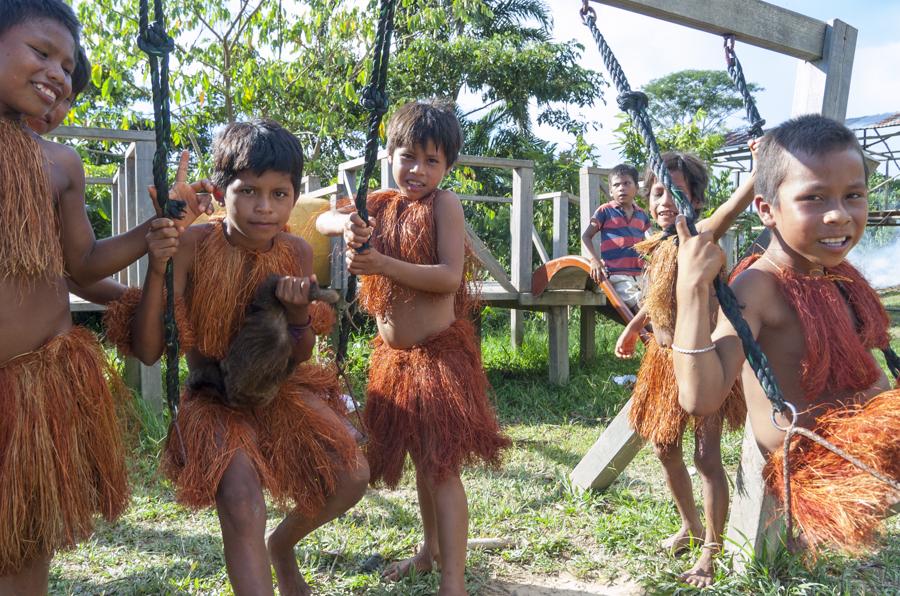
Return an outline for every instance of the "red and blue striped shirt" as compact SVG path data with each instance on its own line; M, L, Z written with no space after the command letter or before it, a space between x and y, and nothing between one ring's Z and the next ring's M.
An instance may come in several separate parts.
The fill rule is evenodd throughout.
M631 275L641 275L643 268L643 261L632 246L644 240L647 231L652 227L647 213L635 204L631 217L626 216L625 212L611 201L600 206L594 214L592 218L598 226L601 235L600 252L610 274Z

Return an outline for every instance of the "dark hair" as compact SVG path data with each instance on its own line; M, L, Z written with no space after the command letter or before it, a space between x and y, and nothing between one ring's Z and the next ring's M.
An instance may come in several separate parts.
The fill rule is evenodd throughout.
M79 94L83 92L88 85L90 80L91 64L89 59L83 47L79 45L76 50L75 62L75 66L71 76L71 84L72 91L71 93L72 101L73 105Z
M258 175L270 170L289 174L294 188L294 200L300 193L304 159L300 140L275 121L266 119L254 119L247 122L239 122L228 124L216 137L213 143L213 165L212 182L219 188L224 190L238 175L240 171L249 170Z
M426 146L430 141L443 150L449 168L457 160L463 141L461 128L455 112L449 103L432 100L425 102L411 102L403 105L392 115L387 127L387 149L390 154L399 146Z
M706 164L699 158L692 154L684 152L666 152L661 155L661 159L670 172L681 172L688 186L686 190L697 204L702 205L706 203L705 193L709 183L709 175ZM648 194L652 186L658 180L652 170L648 166L644 176L644 188Z
M859 152L867 180L869 172L865 157L855 134L841 123L817 114L809 114L790 119L768 132L763 138L760 144L754 192L764 197L766 201L773 205L777 204L777 192L787 173L788 155L820 156L835 151L853 149Z
M75 14L70 6L61 0L1 0L0 5L0 36L10 29L29 20L42 18L56 21L65 27L71 34L77 46L80 40L80 24Z
M636 187L638 183L639 174L636 168L628 164L618 164L610 170L609 177L616 176L622 177L627 176L631 177Z

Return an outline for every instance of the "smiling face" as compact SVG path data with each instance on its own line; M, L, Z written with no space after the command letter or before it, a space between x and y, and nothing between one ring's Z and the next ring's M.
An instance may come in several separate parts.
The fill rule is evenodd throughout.
M18 119L23 116L41 118L71 94L71 74L75 65L75 41L67 28L55 20L43 18L27 20L6 30L0 37L0 116L12 119Z
M675 217L679 214L677 204L662 182L656 180L651 186L648 197L650 213L658 225L663 229L675 223ZM677 188L681 189L685 196L691 203L698 210L702 205L690 193L690 188L682 172L677 170L669 170L673 183Z
M25 118L26 124L34 131L40 135L44 135L57 128L65 119L69 112L74 102L74 94L60 102L42 117L38 118L30 117Z
M393 176L401 192L412 200L417 200L427 196L435 190L449 170L446 157L442 148L437 146L434 142L429 141L423 146L399 146L394 149L389 158Z
M267 170L260 174L247 170L241 170L227 186L225 194L226 221L230 241L235 245L252 250L266 250L270 248L276 235L283 230L289 218L297 196L289 173Z
M773 243L768 250L781 263L803 272L808 272L823 267L833 267L841 263L861 238L865 230L868 212L866 176L861 153L855 148L849 147L842 150L831 151L820 155L786 154L785 177L778 189L778 198L774 205L760 196L756 196L756 205L763 223L773 231Z

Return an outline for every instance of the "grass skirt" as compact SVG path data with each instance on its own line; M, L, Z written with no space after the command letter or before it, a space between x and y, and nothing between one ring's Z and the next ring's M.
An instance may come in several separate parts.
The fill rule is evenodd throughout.
M372 482L381 481L394 488L400 481L407 452L411 455L418 468L438 480L460 472L461 467L480 459L494 466L499 465L500 451L511 443L502 435L487 393L489 388L472 324L460 318L446 330L409 349L391 349L379 337L374 340L375 348L370 360L368 395L364 411L365 423L369 433L368 455Z
M170 429L162 465L163 472L176 485L176 500L192 509L214 506L216 492L224 472L238 450L243 451L254 465L262 485L278 505L287 508L293 506L306 516L316 513L334 489L339 475L354 464L358 447L347 427L322 414L316 403L322 400L341 417L347 413L340 399L338 380L333 368L312 364L299 365L270 405L252 410L230 408L222 404L217 396L211 393L186 391L182 398L178 419L184 450L174 429Z
M651 338L639 369L633 394L629 420L635 431L645 439L659 445L674 445L680 438L687 427L691 422L696 430L702 429L702 417L691 417L678 403L678 388L674 373L671 350L660 346ZM722 406L716 414L730 428L734 430L741 428L744 423L747 411L740 380L737 380Z
M900 500L900 495L893 488L854 466L846 460L802 436L794 436L790 449L791 507L794 519L812 548L826 544L851 552L864 550L875 543L880 523L889 507ZM866 404L835 409L818 418L814 430L827 440L888 477L900 479L900 388L880 393ZM784 503L783 464L783 451L780 447L771 456L763 473L769 489Z
M0 576L15 574L37 557L51 556L55 551L72 547L92 533L95 513L111 521L118 517L126 507L129 496L122 438L114 401L103 373L111 372L97 340L92 333L82 328L75 329L54 338L37 350L20 356L0 366L0 529Z

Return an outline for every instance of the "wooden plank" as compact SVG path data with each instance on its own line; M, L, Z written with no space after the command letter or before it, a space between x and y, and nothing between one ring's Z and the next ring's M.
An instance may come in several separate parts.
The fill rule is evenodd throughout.
M745 424L741 461L738 468L734 494L731 501L729 520L725 538L726 550L734 556L735 571L739 573L744 571L751 560L751 556L759 557L765 552L771 556L775 551L783 524L783 518L776 514L777 500L766 490L762 474L765 463L765 459L755 440L748 417Z
M558 385L565 385L569 379L568 336L568 306L556 306L549 309L548 316L549 360L549 379L551 383Z
M73 294L69 293L69 306L71 312L101 312L106 310L106 306L93 303Z
M589 364L595 359L596 351L596 319L597 307L582 306L580 310L580 319L579 323L580 331L579 340L580 352L579 359L584 364Z
M590 291L561 289L562 290L548 290L539 295L535 295L531 293L519 293L519 304L525 307L552 307L565 305L574 306L602 306L607 303L603 294Z
M512 204L512 198L508 197L499 197L479 195L474 195L462 194L457 197L462 201L509 204Z
M826 23L799 13L759 0L721 0L709 1L687 0L591 0L600 3L718 35L730 33L739 41L808 61L818 60L823 54Z
M582 490L604 490L609 487L639 452L644 443L643 439L634 432L629 423L628 418L632 403L631 398L628 401L569 475L572 484Z
M85 176L85 185L103 185L112 186L114 183L113 178L109 177L99 177Z
M511 243L511 280L514 287L520 292L531 292L532 247L531 232L533 217L533 191L534 173L531 167L522 167L513 170L512 191L513 204L510 221ZM518 348L524 339L524 312L514 309L511 313L511 346Z
M535 163L531 160L522 160L460 154L454 166L484 167L504 169L529 168L533 168ZM339 169L352 171L360 169L365 163L365 157L363 156L341 163ZM388 155L386 149L381 149L376 156L378 160L386 159Z
M824 116L843 122L846 117L846 113L858 30L835 18L827 27L823 44L823 52L820 59L798 64L792 110L793 116L809 113L820 113Z
M539 234L534 225L532 225L532 235L532 241L534 248L538 251L539 257L542 263L546 264L550 259L549 255L547 251Z
M506 291L518 294L517 290L510 280L501 264L495 259L486 245L481 240L467 222L465 224L465 230L471 246L477 257L487 271Z
M125 130L69 126L60 126L54 130L50 136L57 138L65 138L88 139L106 140L118 142L131 142L146 141L155 143L155 131Z
M380 172L381 188L397 188L397 184L393 176L392 168L388 161L387 155L385 157L379 160L380 166Z
M568 255L569 202L574 197L568 193L560 193L560 196L553 198L553 219L552 258L555 259Z
M534 197L535 201L565 199L569 203L577 205L579 202L579 197L568 192L564 191L555 191L557 192L542 193Z
M347 196L344 185L342 184L334 184L329 186L319 188L308 192L304 192L303 195L308 198L320 198L329 197L332 195L336 195L339 197L343 197Z
M599 168L587 167L582 167L579 171L579 179L580 183L579 188L580 203L579 214L579 228L582 232L587 229L592 216L600 204L600 197L601 177L604 171ZM581 245L581 255L587 258L591 256L585 247Z

